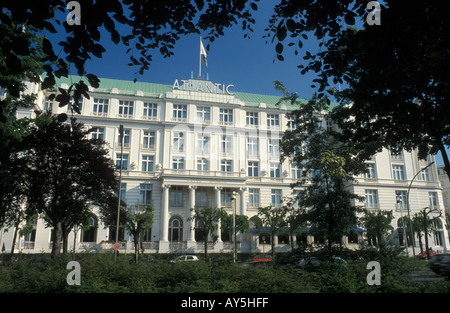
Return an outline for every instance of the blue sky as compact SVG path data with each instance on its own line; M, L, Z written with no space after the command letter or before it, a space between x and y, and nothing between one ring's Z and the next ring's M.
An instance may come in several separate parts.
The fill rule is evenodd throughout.
M202 77L206 79L206 74L213 83L234 84L234 91L273 95L281 95L274 87L274 80L282 81L289 91L297 92L301 98L311 98L315 91L311 86L314 74L301 75L297 65L305 62L300 55L305 51L318 52L317 42L311 37L300 52L299 56L295 56L292 49L285 47L284 55L285 61L281 62L276 59L275 47L269 38L267 45L264 30L267 26L272 13L273 4L269 6L265 6L260 2L258 12L254 15L256 22L253 33L249 33L250 39L244 38L244 34L239 24L225 31L225 35L214 41L210 46L207 57L208 69L202 62ZM100 60L96 58L86 64L86 72L95 74L100 77L129 80L137 79L138 81L173 85L174 79L187 79L191 77L191 72L196 79L199 69L200 35L191 35L181 38L175 45L174 55L169 58L163 58L157 50L153 54L153 60L149 69L143 75L139 75L137 67L128 66L130 56L125 53L126 47L119 45L114 45L107 34L102 44L107 51ZM437 164L444 164L439 153L436 157ZM209 42L203 41L205 47ZM52 46L57 47L55 41Z
M306 78L301 76L297 66L302 59L298 57L294 58L293 51L286 50L287 54L284 62L273 61L276 57L274 44L265 44L266 39L262 37L271 15L271 7L264 8L261 4L255 19L254 33L250 33L251 40L243 38L244 34L240 26L236 24L233 28L225 30L225 35L211 43L207 58L208 68L202 62L202 75L205 80L207 72L210 80L216 83L231 84L235 85L234 91L274 95L280 95L274 88L274 80L281 80L290 91L297 91L302 98L310 98L314 91L310 88L312 77ZM129 55L125 54L126 48L114 45L108 41L103 44L107 50L102 59L95 59L87 65L86 70L95 74L100 77L132 80L136 78L140 81L172 85L175 79L189 79L192 71L196 79L199 69L199 63L200 35L192 35L181 38L175 45L174 56L167 58L163 58L158 51L154 52L150 68L142 75L136 74L138 67L128 67ZM209 42L202 40L205 47Z

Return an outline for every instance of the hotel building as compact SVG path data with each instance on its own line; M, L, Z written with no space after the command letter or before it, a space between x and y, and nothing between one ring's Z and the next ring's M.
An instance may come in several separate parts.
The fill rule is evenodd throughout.
M128 205L151 204L155 208L153 226L147 232L144 239L144 252L177 252L200 253L204 248L203 242L199 242L189 220L192 207L223 207L229 213L254 216L260 206L279 206L284 199L292 198L301 187L291 188L291 184L300 178L301 171L287 160L280 164L279 153L279 141L286 130L296 126L285 114L296 108L287 104L275 105L281 97L237 92L233 85L194 79L183 80L175 79L173 85L167 85L102 78L98 89L90 88L90 99L84 99L80 104L81 115L76 114L77 120L96 130L91 135L107 142L111 159L115 162L118 173L122 159L122 198ZM415 151L396 154L385 149L368 161L368 173L359 177L349 188L354 192L366 197L365 207L372 210L394 210L393 226L400 242L403 246L402 230L398 228L397 220L406 215L406 197L411 180L419 170L434 160L433 155L424 160L419 160ZM411 215L426 206L433 206L443 209L442 190L435 163L416 177L409 192ZM89 229L76 233L75 246L76 251L111 251L116 234L103 226L94 206ZM16 241L16 251L34 253L51 251L51 229L45 227L43 220L38 219L32 233ZM270 248L270 236L251 227L249 232L238 236L239 252L267 252ZM36 108L58 114L67 111L67 107L61 108L47 98L53 91L42 91L39 84L29 84L28 92L37 94ZM449 239L443 218L439 218L430 240L432 247L440 251L448 250ZM231 235L219 230L217 244L210 243L209 252L228 252L232 250ZM358 247L358 242L364 240L364 229L355 229L354 235L343 238L344 246ZM288 251L292 248L289 236L278 235L275 239L276 251ZM301 242L313 244L322 242L319 236L309 233L294 237L294 246ZM13 230L1 230L0 239L7 252L11 249ZM120 233L121 251L133 251L133 242L128 234ZM57 79L57 87L68 88L71 81L78 81L79 77ZM19 108L18 117L32 117L33 110ZM74 237L73 231L69 237L69 249L73 249ZM124 127L123 145L119 135L120 124ZM333 127L324 117L321 127Z

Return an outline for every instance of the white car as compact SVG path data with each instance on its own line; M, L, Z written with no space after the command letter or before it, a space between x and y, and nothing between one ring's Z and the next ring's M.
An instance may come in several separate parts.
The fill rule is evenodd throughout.
M184 262L189 261L198 261L198 257L194 255L182 255L172 260L169 261L172 263Z

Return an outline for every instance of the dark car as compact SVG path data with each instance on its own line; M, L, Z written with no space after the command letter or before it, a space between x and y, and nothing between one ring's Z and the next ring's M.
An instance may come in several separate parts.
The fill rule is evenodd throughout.
M447 276L447 278L450 278L450 253L446 253L444 254L440 254L436 255L432 258L431 259L427 265L433 272L437 274L441 274Z

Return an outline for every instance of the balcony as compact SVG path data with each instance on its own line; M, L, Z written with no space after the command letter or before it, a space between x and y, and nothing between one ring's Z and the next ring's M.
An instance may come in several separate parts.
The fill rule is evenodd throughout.
M212 177L223 178L221 177L234 178L246 178L246 173L238 172L234 172L212 171L191 170L183 169L164 169L162 173L164 175L174 175L191 176Z

